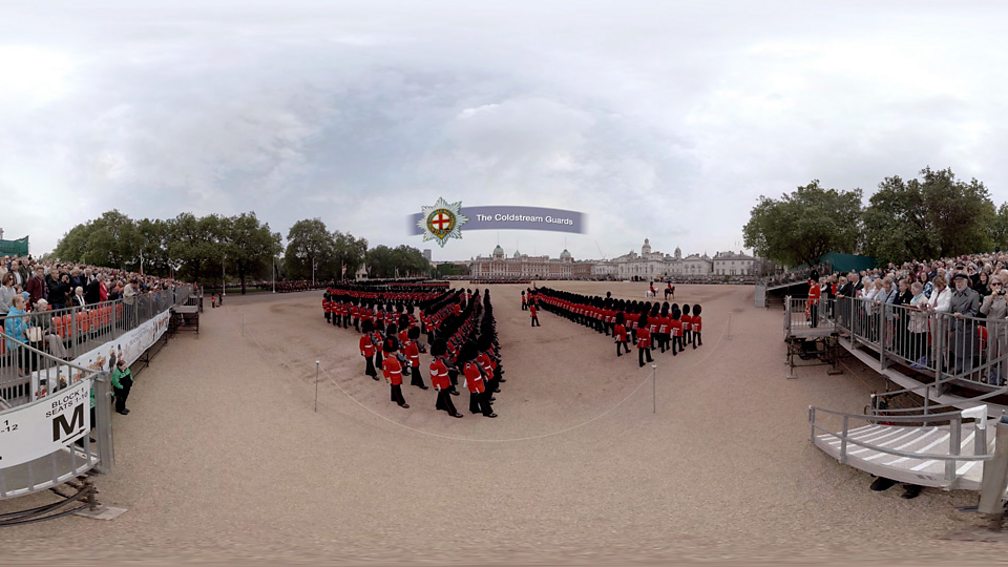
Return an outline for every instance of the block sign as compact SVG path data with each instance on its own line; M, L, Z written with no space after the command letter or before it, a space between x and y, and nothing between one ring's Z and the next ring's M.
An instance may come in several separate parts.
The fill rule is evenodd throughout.
M56 452L87 435L91 427L90 418L90 395L91 380L83 380L77 384L29 404L8 410L0 414L0 470L23 464Z

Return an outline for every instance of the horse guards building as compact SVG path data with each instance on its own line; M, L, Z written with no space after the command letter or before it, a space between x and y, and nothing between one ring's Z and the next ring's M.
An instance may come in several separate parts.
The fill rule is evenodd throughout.
M627 280L702 279L724 279L735 276L755 277L760 273L762 266L761 259L738 252L717 252L713 258L705 254L694 254L684 257L678 246L672 254L653 251L649 239L645 238L639 254L632 250L626 254L610 259L575 261L570 252L564 248L557 259L546 256L531 256L515 251L511 257L507 257L503 248L498 244L489 257L479 256L472 259L469 264L471 277L491 279L614 279Z

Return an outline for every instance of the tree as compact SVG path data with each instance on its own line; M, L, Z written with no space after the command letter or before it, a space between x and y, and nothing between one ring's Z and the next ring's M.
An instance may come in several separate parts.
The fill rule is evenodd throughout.
M419 250L410 246L401 245L393 249L381 244L367 252L367 263L370 270L370 277L377 278L408 277L424 276L430 273L430 265Z
M894 262L902 262L910 258L932 258L934 252L939 246L935 235L928 231L926 206L919 186L913 182L905 183L898 175L884 179L880 184L878 191L870 198L869 206L864 209L865 243L865 252L883 263Z
M991 249L993 245L990 228L994 223L996 212L986 187L974 178L969 182L957 181L951 169L935 171L925 167L920 173L922 178L917 182L927 207L928 230L935 234L941 246L930 257L954 256Z
M268 223L260 223L254 212L248 212L228 219L228 229L226 233L226 257L237 273L241 283L241 294L246 294L246 280L250 275L256 277L265 273L267 269L272 269L272 264L274 257L283 250L280 234L271 232Z
M332 236L328 231L324 222L319 218L298 220L290 229L287 236L288 243L285 253L285 261L288 274L295 279L309 279L315 277L322 279L330 279L334 276L333 266L334 244ZM326 269L321 272L317 269L322 266Z
M778 261L786 265L815 264L821 256L830 251L854 253L859 249L861 225L861 202L862 194L860 189L845 191L821 188L817 179L789 194L784 194L779 201L762 196L757 205L752 209L750 219L743 229L746 247L752 248L756 255Z
M367 240L360 238L356 238L351 234L337 231L331 234L333 240L332 271L340 279L351 278L364 261L367 253Z
M991 237L995 246L1001 250L1005 250L1008 243L1008 203L1004 203L997 209L996 217L992 225L991 232Z

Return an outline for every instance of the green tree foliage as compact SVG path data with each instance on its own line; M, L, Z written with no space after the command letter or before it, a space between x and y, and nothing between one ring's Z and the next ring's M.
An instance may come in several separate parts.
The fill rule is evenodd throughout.
M366 259L370 278L377 278L428 276L431 270L431 266L423 256L420 250L409 246L401 245L393 249L386 246L380 245L368 251Z
M817 179L777 200L762 196L751 212L751 217L743 230L746 246L752 248L757 255L781 262L786 265L813 264L824 254L831 251L853 253L858 250L861 231L861 202L862 194L860 189L846 191L821 188Z
M334 246L333 239L324 222L316 218L299 220L290 228L287 237L288 243L285 255L286 273L293 279L315 279L319 281L325 281L336 277L333 266Z
M246 281L248 277L263 277L271 272L273 259L283 250L280 233L271 232L269 225L258 220L254 212L249 212L227 219L227 229L224 233L226 261L233 266L241 282L241 293L246 294Z
M991 228L991 237L995 246L1001 250L1008 248L1008 203L1003 203L998 209Z
M921 260L972 253L989 249L1005 235L999 228L999 219L988 191L981 182L974 179L969 182L958 181L950 169L935 171L925 167L920 173L920 178L906 181L894 176L883 180L864 211L864 222L866 229L865 252L883 262L901 262L911 259Z

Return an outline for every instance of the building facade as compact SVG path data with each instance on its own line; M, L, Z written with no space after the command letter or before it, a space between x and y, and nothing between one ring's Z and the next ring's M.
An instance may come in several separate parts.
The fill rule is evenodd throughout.
M547 256L531 256L515 251L511 257L506 257L503 248L498 245L489 257L478 256L470 262L470 277L490 279L498 278L507 279L588 279L592 277L593 262L575 261L569 251L565 249L561 252L559 258L551 258Z
M758 275L760 272L760 266L759 259L742 253L735 253L734 251L718 252L713 259L712 271L716 275L725 275L729 276L744 275Z

